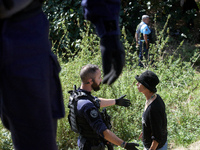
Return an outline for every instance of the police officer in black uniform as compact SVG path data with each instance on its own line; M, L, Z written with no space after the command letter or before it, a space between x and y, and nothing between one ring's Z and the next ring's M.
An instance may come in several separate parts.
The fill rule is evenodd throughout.
M118 137L112 132L108 129L110 128L102 117L101 113L99 112L99 108L114 105L118 105L122 106L127 107L131 104L129 99L124 99L124 96L117 99L110 99L98 98L91 95L92 90L96 91L100 90L100 85L102 80L101 77L101 72L96 65L89 64L82 67L80 75L82 82L80 88L77 90L69 92L71 93L69 104L70 111L68 116L69 120L72 130L79 133L78 144L80 150L104 150L106 145L108 145L108 149L113 149L109 146L109 142L115 145L117 145L129 150L137 150L136 146L139 144L131 143L127 143Z

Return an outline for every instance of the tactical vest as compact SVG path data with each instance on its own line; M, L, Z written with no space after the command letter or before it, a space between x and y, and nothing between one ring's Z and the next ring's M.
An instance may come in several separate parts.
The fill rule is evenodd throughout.
M91 127L88 123L86 119L84 117L80 117L78 114L77 109L77 104L80 99L85 99L90 100L97 108L101 108L100 107L98 100L100 99L97 99L94 97L85 93L86 92L77 91L75 85L74 87L74 91L69 91L70 95L68 107L70 109L69 111L68 120L72 130L77 133L78 133L82 136L86 138L98 138L99 136ZM105 108L102 113L100 111L99 114L101 115L102 119L106 125L108 129L111 129L110 117L111 116L107 115Z
M143 36L143 33L140 32L140 40L144 40L144 36ZM147 34L147 39L150 40L151 37L151 33L150 34ZM142 26L140 27L140 30ZM148 28L150 28L148 27ZM150 30L150 29L149 30Z
M140 40L144 40L144 37L142 33L140 33ZM147 39L150 40L151 34L151 33L147 35Z

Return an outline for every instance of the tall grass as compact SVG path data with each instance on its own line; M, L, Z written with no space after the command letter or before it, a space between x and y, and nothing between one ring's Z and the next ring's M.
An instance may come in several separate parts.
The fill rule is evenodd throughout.
M107 98L117 98L126 93L126 98L130 99L132 103L130 107L126 108L118 106L112 106L107 108L108 112L112 117L112 124L113 126L112 131L118 136L124 140L140 143L139 149L142 149L142 142L138 140L140 134L142 129L141 118L144 106L145 98L137 89L135 84L136 84L135 76L140 74L148 69L156 73L160 79L160 83L157 88L158 89L158 93L163 99L166 105L166 109L168 122L168 136L169 148L181 145L186 146L200 139L200 92L199 87L200 75L196 73L192 65L199 57L199 54L194 54L191 62L186 62L182 60L181 56L178 56L176 52L170 55L167 52L167 42L169 38L166 26L161 30L157 29L159 39L155 44L150 46L150 52L155 57L151 57L154 61L153 65L144 60L145 68L138 68L138 58L137 53L133 51L135 43L128 43L126 39L126 34L124 29L122 33L122 39L126 53L126 64L118 80L112 86L102 85L101 90L92 94L96 96ZM77 41L76 49L74 57L69 58L67 62L59 56L59 59L62 69L60 77L62 83L64 100L65 106L66 116L58 122L57 142L60 150L77 149L77 145L76 142L78 135L71 131L67 117L69 109L67 108L69 95L67 91L73 89L73 85L80 86L80 80L79 73L82 66L89 63L98 65L101 69L102 64L99 46L99 39L95 34L90 34L89 30L90 24L86 22L86 30L81 32L82 41ZM2 124L0 124L0 149L4 150L8 150L12 149L12 145L9 132L3 128ZM120 147L114 149L122 149ZM183 43L179 45L182 47Z
M112 124L113 126L112 131L121 138L127 141L132 141L140 143L140 149L142 149L142 142L137 139L142 130L141 117L143 111L145 98L142 94L137 91L136 85L135 75L141 74L143 72L147 69L154 71L158 75L161 82L158 86L158 92L165 101L168 121L168 136L169 148L180 145L187 146L195 141L200 139L199 132L200 134L200 105L199 101L200 101L199 85L200 76L194 72L196 71L192 67L193 62L184 62L181 56L179 56L175 50L170 56L167 52L167 43L169 38L166 25L158 34L159 38L155 45L151 45L150 53L154 55L153 59L154 61L153 65L144 60L143 62L147 68L138 68L138 58L137 53L132 51L134 43L128 43L126 40L126 35L125 30L123 30L122 41L123 41L126 53L126 64L120 77L112 86L102 85L100 91L93 93L96 96L108 98L116 98L126 93L126 97L131 100L132 104L129 108L126 108L118 106L107 107L108 113L112 115ZM67 91L72 89L74 85L80 86L80 80L79 73L82 66L89 63L96 64L101 68L101 56L99 48L98 38L88 32L82 32L83 39L81 42L79 47L82 51L78 54L76 58L66 63L61 62L62 67L61 78L63 85L63 90L66 106L67 106L69 95ZM77 135L71 131L66 117L59 121L58 142L60 149L66 149L68 148L75 149L76 143ZM185 42L181 42L179 46L174 49L178 50ZM199 57L195 52L194 55L196 61ZM66 108L66 115L68 115L68 108ZM114 149L120 149L119 147Z

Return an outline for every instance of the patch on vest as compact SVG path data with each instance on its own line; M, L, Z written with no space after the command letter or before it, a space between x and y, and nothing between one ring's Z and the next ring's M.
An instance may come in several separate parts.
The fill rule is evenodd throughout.
M94 109L90 111L90 116L93 118L97 118L98 114L97 110Z

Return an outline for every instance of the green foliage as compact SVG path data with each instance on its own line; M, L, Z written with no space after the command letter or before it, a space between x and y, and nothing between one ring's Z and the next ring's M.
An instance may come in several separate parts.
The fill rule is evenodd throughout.
M167 25L162 29L157 29L157 39L156 44L152 44L150 51L156 55L152 58L154 61L153 66L146 61L142 62L146 64L146 68L142 69L137 67L137 54L132 52L133 47L133 43L130 43L126 40L127 36L125 30L122 31L122 39L126 52L126 65L121 76L119 78L112 86L102 85L100 91L93 93L96 96L108 98L117 98L126 93L126 97L132 101L132 105L128 108L117 106L107 107L108 113L112 115L112 124L113 126L112 131L123 140L136 142L140 143L140 149L142 149L142 142L137 140L141 132L141 116L143 111L145 98L142 94L137 91L135 76L142 73L147 69L154 71L159 77L161 82L158 86L158 92L165 101L168 120L168 130L169 134L168 137L169 145L181 145L186 146L199 139L200 139L199 132L200 114L199 109L200 107L199 102L198 81L200 77L192 67L192 61L188 62L182 61L182 57L177 54L178 49L182 48L184 42L181 42L180 44L172 54L167 54L167 50L169 37L168 34ZM75 58L66 63L61 61L62 68L61 77L66 107L66 117L68 114L68 110L67 106L69 95L67 91L72 89L74 85L80 86L79 72L82 66L91 63L101 66L101 56L99 48L98 38L89 32L82 32L81 35L83 39L80 44L82 51L77 54ZM67 117L59 121L58 139L59 149L74 149L78 135L71 131L68 122ZM198 57L195 53L193 60L197 61ZM120 149L119 147L115 149Z
M175 46L170 46L171 38L169 35L169 29L166 22L161 29L159 25L154 27L157 38L156 42L150 46L150 58L154 63L144 60L145 68L138 68L138 58L134 43L133 41L129 31L127 35L128 25L123 27L122 28L122 40L126 53L126 64L120 77L112 86L102 85L101 90L93 94L96 96L108 98L117 98L126 93L126 98L131 99L132 105L128 108L117 106L108 107L108 113L112 115L112 131L118 136L124 140L140 143L140 149L142 149L142 142L137 139L140 134L142 129L141 118L144 106L145 97L137 91L135 76L140 74L147 69L154 71L158 76L161 82L158 86L158 93L163 99L166 105L166 109L168 121L168 137L169 145L180 145L187 146L193 142L200 139L199 132L200 134L200 107L199 84L200 76L193 68L194 64L199 62L199 51L191 49L190 52L185 44L185 41L179 42L179 44ZM101 68L102 64L99 46L99 38L95 35L91 29L90 23L76 18L81 18L80 11L77 14L77 9L80 5L79 1L65 1L47 0L47 4L44 8L50 20L51 32L51 38L53 42L53 50L58 55L62 70L60 74L60 78L62 82L64 101L65 105L66 117L59 120L58 124L57 141L60 150L77 149L76 142L78 135L71 131L67 117L69 111L67 106L69 97L68 91L73 89L73 85L80 86L80 80L79 73L82 66L89 63L96 64ZM0 123L0 149L5 150L13 149L10 134ZM130 10L126 10L131 12L132 2L127 4ZM82 27L77 30L74 30L73 26ZM186 54L189 59L183 59ZM180 50L182 51L183 55L179 55ZM168 23L170 18L166 18ZM134 7L136 2L133 2ZM80 24L86 24L83 26ZM154 21L156 22L160 19ZM66 57L68 58L66 62Z
M120 28L126 27L124 29L127 34L127 39L130 44L133 40L134 36L136 27L140 23L142 15L147 14L149 15L152 21L151 26L155 28L154 16L156 15L157 21L156 25L160 27L164 26L166 20L169 13L172 16L169 22L169 31L174 33L178 30L180 33L173 38L179 43L184 38L180 35L183 33L187 36L187 40L195 42L200 38L198 33L191 34L191 30L186 26L186 20L190 20L191 18L196 19L198 15L195 15L195 11L187 12L186 14L182 14L182 10L180 6L180 2L175 0L166 1L156 0L138 0L134 1L124 0L121 1L120 22ZM68 0L64 1L60 0L46 0L43 6L43 10L47 15L50 22L50 38L54 46L54 52L58 53L67 59L70 57L74 57L75 56L70 54L72 53L76 54L77 50L77 42L82 40L80 33L85 30L85 22L82 13L81 0ZM89 31L94 33L93 29L94 27L92 24L92 29L93 30Z
M10 132L4 128L3 127L1 123L0 126L0 140L1 138L0 143L0 149L3 150L12 150L13 145L12 142Z
M50 38L54 46L54 52L61 54L66 58L71 57L70 52L74 52L76 48L76 43L80 38L80 30L84 28L84 24L83 26L84 21L82 13L81 4L81 0L75 0L77 1L72 0L68 0L64 1L60 0L47 0L43 6L43 9L47 16L50 23ZM70 51L67 50L70 49Z

